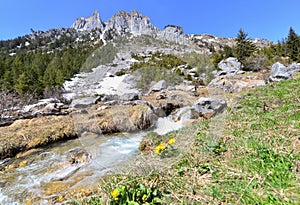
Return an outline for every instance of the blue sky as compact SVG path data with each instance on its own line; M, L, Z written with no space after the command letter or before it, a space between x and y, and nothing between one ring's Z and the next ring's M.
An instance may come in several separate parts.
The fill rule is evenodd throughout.
M0 29L0 40L10 39L30 33L30 28L37 30L47 30L51 28L70 27L74 20L78 17L86 17L91 15L96 8L99 12L102 20L107 21L114 14L121 10L130 11L136 8L138 12L150 17L152 23L157 27L162 29L164 26L169 24L182 26L185 32L189 34L200 34L209 33L217 36L230 37L235 37L241 27L252 38L265 38L276 42L287 36L291 25L297 33L300 34L300 0L254 0L250 1L236 0L172 0L71 0L1 0L0 13L1 24Z

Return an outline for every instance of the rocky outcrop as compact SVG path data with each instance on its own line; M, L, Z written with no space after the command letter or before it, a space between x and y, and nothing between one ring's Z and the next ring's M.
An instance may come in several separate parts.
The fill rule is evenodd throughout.
M103 35L103 39L108 40L112 39L119 35L121 36L125 35L129 33L135 35L139 35L143 34L158 38L162 40L166 40L180 44L185 44L189 41L187 35L185 35L182 28L178 26L168 25L162 30L160 30L151 24L150 18L139 13L135 10L129 13L125 11L121 11L114 15L105 23L101 21L98 11L95 11L93 15L87 18L78 18L70 27L78 31L90 31L94 29L100 30Z
M188 41L187 37L184 33L184 32L181 26L167 25L162 31L158 33L158 37L163 40L171 41L177 43L182 44L186 44Z
M147 34L150 35L154 34L157 29L151 24L150 19L150 18L141 14L140 14L135 10L134 10L130 13L128 13L124 11L121 11L113 16L114 17L110 18L106 25L106 30L108 31L112 30L117 34L122 35L126 33L131 33L135 35L143 34Z
M218 51L224 48L224 46L228 46L231 47L235 46L235 42L234 38L224 38L215 36L208 34L193 34L195 35L190 35L190 39L193 43L199 47L207 50L207 52Z
M195 102L193 106L192 113L193 118L203 117L205 118L209 118L224 111L224 110L227 106L227 102L225 100L221 99L210 98L202 97Z
M78 30L85 31L90 31L94 29L98 29L101 31L105 30L104 29L104 24L101 19L98 11L96 9L91 17L85 18L83 17L76 19L76 21L72 24L71 28Z
M229 75L225 76L220 76L214 79L209 83L208 87L213 88L217 88L222 90L226 92L235 93L247 88L260 87L265 86L265 81L261 75L255 76L248 76L232 75Z

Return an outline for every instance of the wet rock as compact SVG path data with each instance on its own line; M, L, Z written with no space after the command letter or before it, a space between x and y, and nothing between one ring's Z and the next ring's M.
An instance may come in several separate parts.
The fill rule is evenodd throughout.
M225 100L221 99L209 98L203 97L199 99L194 103L192 111L193 118L201 117L208 118L212 117L224 111L224 110L227 106L227 102Z
M292 76L287 67L286 67L282 64L278 62L274 64L273 64L271 68L271 73L269 79L270 82L278 82L282 80L284 80L291 79L292 77Z
M138 117L132 116L131 117L135 126L138 130L142 130L147 129L153 126L157 120L157 117L151 108L148 107L145 111L138 115Z
M180 107L181 106L177 103L169 102L164 102L166 103L162 103L158 106L156 108L155 106L153 110L155 114L159 117L165 117L169 115L176 109Z
M87 163L92 159L90 158L92 158L90 153L89 153L85 150L82 148L76 148L71 150L67 153L67 157L68 161L72 164Z

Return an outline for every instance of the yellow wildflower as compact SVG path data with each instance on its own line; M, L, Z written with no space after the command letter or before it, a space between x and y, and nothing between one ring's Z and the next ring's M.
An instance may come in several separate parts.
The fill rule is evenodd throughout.
M145 193L142 198L143 202L144 201L147 199L147 195Z
M22 168L26 166L28 162L29 161L25 160L19 163L19 168Z
M118 189L114 189L111 193L112 197L117 198L119 196L119 192Z
M157 146L155 150L156 153L158 154L162 151L166 149L166 146L163 144L161 144Z
M64 198L62 195L59 195L57 201L59 202L63 202Z
M175 139L173 138L171 138L168 143L170 145L172 145L175 141Z

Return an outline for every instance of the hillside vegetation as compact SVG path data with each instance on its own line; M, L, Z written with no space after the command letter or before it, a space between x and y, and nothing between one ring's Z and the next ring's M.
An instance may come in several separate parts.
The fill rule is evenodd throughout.
M131 171L123 172L128 174L119 174L107 176L99 181L99 193L80 201L73 200L73 204L199 204L300 204L300 117L299 86L300 78L292 80L271 84L263 88L258 88L251 90L235 100L225 113L216 117L185 128L180 131L170 133L166 136L151 135L145 138L151 146L146 153L142 153L137 160L141 162L136 170L132 163L129 167ZM71 196L74 200L76 195ZM161 143L165 145L164 149Z

